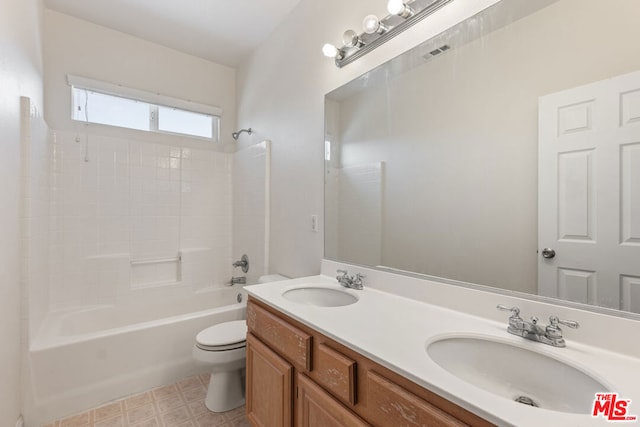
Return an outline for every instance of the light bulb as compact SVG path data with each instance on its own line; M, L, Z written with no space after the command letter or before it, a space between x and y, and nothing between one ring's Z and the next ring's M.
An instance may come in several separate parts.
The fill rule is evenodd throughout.
M390 14L397 15L401 14L404 11L405 7L403 0L389 0L387 5L387 9Z
M400 16L404 18L407 18L413 15L414 13L413 9L406 5L405 1L401 0L389 0L387 5L387 9L390 14Z
M347 47L361 47L363 44L358 35L355 31L349 29L344 32L343 37L343 44Z
M380 22L377 16L375 15L368 15L364 18L363 22L363 26L364 32L368 34L372 34L376 32L380 29Z
M325 56L331 58L336 58L338 55L338 48L332 44L328 43L327 43L323 45L322 51Z

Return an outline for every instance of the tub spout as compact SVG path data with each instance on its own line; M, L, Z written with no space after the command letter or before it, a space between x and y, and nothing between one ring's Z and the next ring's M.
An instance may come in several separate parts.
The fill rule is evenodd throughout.
M244 276L240 277L232 277L230 283L229 281L229 286L232 286L236 284L246 284L246 277Z

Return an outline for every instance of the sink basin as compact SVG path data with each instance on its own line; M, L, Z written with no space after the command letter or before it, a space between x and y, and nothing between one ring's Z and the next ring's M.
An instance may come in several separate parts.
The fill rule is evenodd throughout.
M349 305L358 301L358 298L350 293L337 289L314 286L304 286L287 290L283 293L283 297L293 302L321 307L336 307Z
M444 338L428 343L426 349L429 356L436 364L455 376L475 386L512 401L549 410L571 413L591 414L595 393L609 392L609 388L582 370L555 358L517 345L488 338L455 336Z

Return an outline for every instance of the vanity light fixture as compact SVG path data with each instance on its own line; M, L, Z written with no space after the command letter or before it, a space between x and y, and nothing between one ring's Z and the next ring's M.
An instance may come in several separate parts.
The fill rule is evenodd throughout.
M453 0L388 0L387 7L389 15L383 18L379 18L375 15L367 15L363 21L363 33L359 34L352 30L348 30L344 32L342 48L328 43L323 46L322 50L325 56L334 58L336 66L340 68L371 51L436 11Z

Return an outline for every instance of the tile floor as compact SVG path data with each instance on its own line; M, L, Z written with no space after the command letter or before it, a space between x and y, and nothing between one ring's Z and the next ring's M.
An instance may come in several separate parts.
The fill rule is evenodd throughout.
M174 384L161 387L95 408L83 413L57 421L43 427L249 427L244 406L222 414L210 412L204 405L204 401L210 375L204 374L186 378Z

